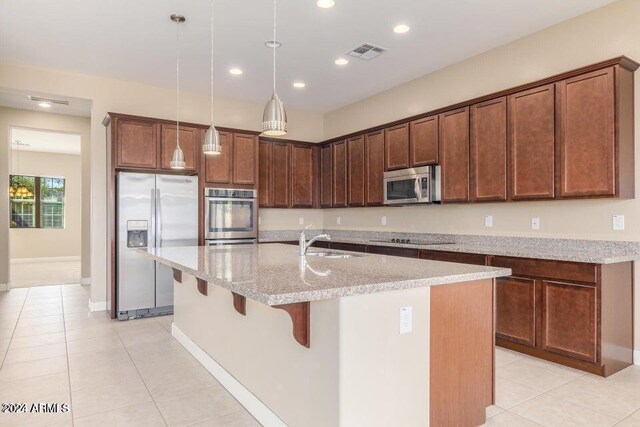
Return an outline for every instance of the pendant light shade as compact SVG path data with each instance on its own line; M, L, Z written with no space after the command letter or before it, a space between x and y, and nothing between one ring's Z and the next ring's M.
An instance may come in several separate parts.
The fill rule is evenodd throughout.
M222 149L220 142L219 133L213 123L213 60L214 48L213 44L214 18L214 5L213 0L210 0L211 12L211 22L210 35L211 39L210 44L211 49L210 62L210 100L211 104L210 108L211 116L211 122L210 126L206 132L202 148L202 152L206 155L217 155L221 153Z
M180 125L179 116L180 94L180 88L179 73L180 67L179 44L179 24L185 21L185 17L180 15L172 14L169 19L176 23L176 147L173 152L170 162L170 168L173 169L180 170L185 169L186 165L183 152L180 146Z
M272 46L273 52L273 92L265 107L263 114L263 132L265 135L276 136L282 136L287 134L287 117L284 105L276 93L276 49L279 44L276 38L276 0L273 0L273 42Z

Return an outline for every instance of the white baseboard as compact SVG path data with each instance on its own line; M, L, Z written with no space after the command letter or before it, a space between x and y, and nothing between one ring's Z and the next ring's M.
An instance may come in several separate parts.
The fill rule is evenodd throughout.
M635 365L640 365L640 350L635 350L634 353L633 361Z
M89 277L85 277L87 278L81 278L81 285L90 285L91 281L91 278Z
M201 364L204 368L212 374L238 401L259 423L266 427L286 427L285 423L262 402L202 349L189 338L172 322L172 336L190 352Z
M0 283L0 291L8 291L9 289L9 288L8 284L4 284Z
M67 256L63 257L50 257L28 258L14 258L9 260L12 264L35 263L35 262L39 263L52 262L61 262L78 261L82 260L80 256Z
M107 309L107 305L106 301L94 302L89 299L88 303L89 309L92 312L100 311L104 311Z

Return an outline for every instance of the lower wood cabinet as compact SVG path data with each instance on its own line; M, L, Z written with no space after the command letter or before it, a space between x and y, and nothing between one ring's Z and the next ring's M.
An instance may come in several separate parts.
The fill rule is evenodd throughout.
M537 302L536 291L536 280L529 278L521 278L513 277L501 278L496 279L496 336L503 339L515 342L531 347L536 347L536 317Z
M419 251L418 249L398 247L370 245L366 247L368 253L396 256L411 258L419 258Z

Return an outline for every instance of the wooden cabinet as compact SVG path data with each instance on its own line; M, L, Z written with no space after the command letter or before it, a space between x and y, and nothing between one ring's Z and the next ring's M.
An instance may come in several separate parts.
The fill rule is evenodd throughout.
M232 170L233 143L232 134L224 131L219 131L219 137L221 149L221 153L216 155L203 155L205 166L204 165L205 182L211 184L231 184L232 180Z
M365 204L368 206L378 206L383 204L384 200L384 184L383 180L384 170L384 131L371 132L365 136Z
M508 98L508 112L509 124L508 141L510 157L509 173L510 179L510 200L550 199L554 197L555 167L555 92L554 84L550 84L514 94Z
M529 278L521 278L513 277L500 278L496 279L496 336L505 340L511 341L531 347L536 347L536 310L537 306L536 287L536 280Z
M429 250L420 250L420 258L438 261L460 263L478 265L487 265L487 256L480 254L456 252L437 251Z
M409 124L407 123L402 124L385 129L385 170L390 170L408 168L410 163L409 158Z
M435 115L412 121L410 124L410 135L409 154L411 167L415 167L438 164L439 138L439 116Z
M258 158L259 166L259 178L258 197L259 207L271 207L273 198L272 187L272 175L273 171L272 158L272 143L268 141L259 141L259 154Z
M365 139L363 135L347 140L348 162L348 206L365 206Z
M320 186L320 207L333 207L333 202L332 198L333 194L333 162L332 157L333 147L330 143L321 147L320 152L321 159L320 160L320 177L321 181Z
M314 164L314 148L310 146L291 145L291 207L296 208L309 208L313 207L314 201L314 173L315 169Z
M596 286L589 284L568 283L548 280L542 280L541 302L542 306L542 331L541 348L548 351L595 363L598 358L597 352L598 332L597 323L598 311L597 290Z
M439 135L440 143L439 147L441 167L441 194L442 202L465 202L469 200L469 107L442 113L439 118Z
M331 242L330 244L330 248L335 250L339 250L357 252L366 252L367 246L362 244L347 243L335 242Z
M615 149L615 116L614 69L611 67L564 80L556 84L556 102L558 114L558 154L557 158L559 175L558 190L560 197L615 196L615 164L616 160Z
M367 252L369 253L386 255L403 257L412 258L419 258L419 251L418 249L398 247L386 246L369 245L367 248Z
M131 168L156 169L158 165L158 125L155 121L135 118L116 117L116 121L115 132L113 136L116 142L116 167L121 168Z
M347 197L347 154L346 141L341 141L333 143L333 153L332 157L333 163L333 207L346 207L348 202Z
M233 184L253 186L256 184L258 172L258 144L257 137L251 134L233 133L233 157L232 168Z
M272 142L272 190L273 196L271 207L290 208L290 155L291 151L289 143Z
M200 148L202 144L200 137L200 129L188 126L180 126L180 145L183 152L186 165L184 170L195 172L197 169ZM163 124L161 126L160 146L161 156L161 169L171 170L170 163L173 152L176 147L176 126L171 124Z
M506 98L502 97L470 106L470 201L503 201L507 199L507 117Z

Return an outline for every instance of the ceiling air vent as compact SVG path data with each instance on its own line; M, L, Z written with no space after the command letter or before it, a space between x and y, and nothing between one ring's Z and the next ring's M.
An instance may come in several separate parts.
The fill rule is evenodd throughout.
M372 59L380 55L389 49L387 49L367 43L363 43L352 50L348 52L348 55L367 61Z
M45 98L36 96L29 96L29 100L36 102L45 102L53 104L64 105L69 105L69 101L65 100L61 100Z

